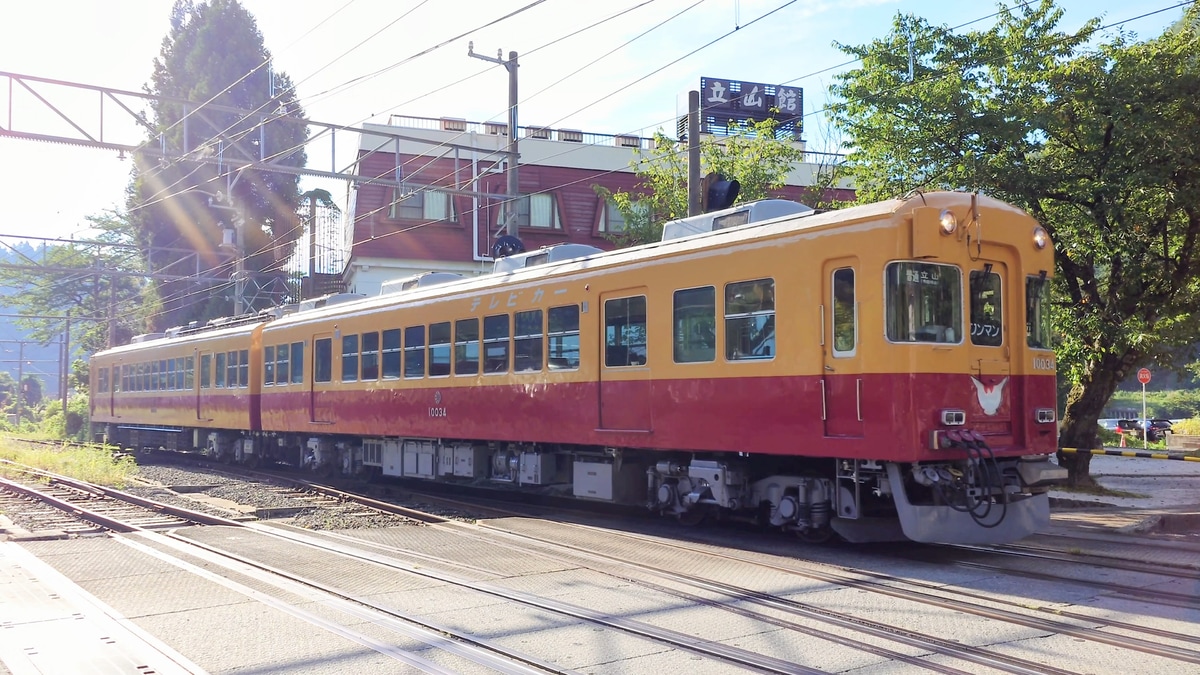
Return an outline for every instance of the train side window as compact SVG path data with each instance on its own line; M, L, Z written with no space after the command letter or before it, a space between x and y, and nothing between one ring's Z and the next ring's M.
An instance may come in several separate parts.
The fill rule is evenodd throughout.
M211 384L212 354L202 354L200 360L200 386L202 389L206 389L210 388Z
M220 388L225 388L227 371L226 366L227 354L223 352L216 354L215 369L215 387Z
M404 378L422 378L425 374L425 326L413 326L405 329L404 340Z
M1049 283L1043 273L1042 275L1026 277L1026 327L1027 345L1032 348L1043 349L1053 349L1050 310Z
M855 272L853 268L840 268L833 271L831 305L833 309L832 328L832 353L835 358L852 356L856 353L857 337L857 310L855 280Z
M276 353L275 384L284 385L288 383L290 371L290 345L287 343L277 345Z
M275 375L274 371L275 365L275 350L274 346L264 346L264 385L269 386L275 384Z
M455 321L455 354L454 371L456 375L479 375L479 322L476 318Z
M314 382L332 382L332 338L322 338L314 340Z
M355 334L343 336L341 358L342 367L341 380L345 382L357 380L358 376L359 354L359 336Z
M605 365L610 367L647 365L647 305L645 296L630 297L607 300L604 307L605 325Z
M1003 339L1002 330L1003 326L1002 317L1001 289L1002 285L1000 275L986 270L973 270L969 273L970 333L972 344L984 346L1001 346Z
M371 332L369 333L363 333L361 337L361 379L364 381L375 380L379 379L379 332Z
M514 313L514 372L520 372L542 371L543 366L543 316L541 309Z
M727 360L772 359L775 355L775 286L772 278L726 284L725 289L725 351Z
M429 376L448 376L451 371L451 326L449 321L430 325L429 332L428 361L429 359L428 372Z
M291 343L291 375L290 379L291 383L296 384L303 383L304 361L304 349L305 343L302 341Z
M510 322L507 314L484 317L484 325L483 347L484 353L484 373L502 373L507 372L509 365L510 336L509 332Z
M195 386L194 372L195 360L195 356L189 356L185 358L184 383L184 388L187 390L193 390Z
M548 310L548 330L547 334L548 348L548 365L551 370L571 370L578 369L580 364L580 348L579 305L572 305L553 307Z
M249 386L249 349L238 351L238 386L244 388Z
M166 366L164 372L165 385L163 390L174 390L176 387L175 359L172 358L165 361Z
M402 375L401 329L389 329L382 332L382 375L384 379L397 379Z
M715 358L716 339L715 328L715 286L704 287L675 291L673 298L674 360L677 363L712 362Z
M239 366L238 355L238 351L229 351L227 355L226 363L227 367L226 384L228 388L236 388L240 386L238 364Z
M885 274L886 335L892 342L915 342L960 344L962 340L962 282L960 268L951 265L917 262L893 262L888 265Z

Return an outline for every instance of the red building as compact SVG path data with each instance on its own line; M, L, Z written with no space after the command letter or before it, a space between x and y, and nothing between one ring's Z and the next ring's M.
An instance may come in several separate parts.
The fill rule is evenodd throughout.
M363 125L369 131L378 130L382 135L362 134L355 174L380 177L381 182L363 181L353 187L348 204L353 223L346 228L350 257L343 275L346 291L377 295L383 282L429 271L455 272L466 275L491 272L493 242L506 231L506 174L507 126L499 123L477 123L451 118L434 119L393 116L389 125ZM650 150L651 139L631 136L591 134L576 130L522 127L519 142L519 198L515 206L519 237L528 250L564 242L586 244L603 249L614 248L607 235L624 227L619 212L597 194L594 185L613 191L634 191L639 181L630 168L635 149ZM801 200L806 186L812 184L817 165L805 163L797 166L776 196Z

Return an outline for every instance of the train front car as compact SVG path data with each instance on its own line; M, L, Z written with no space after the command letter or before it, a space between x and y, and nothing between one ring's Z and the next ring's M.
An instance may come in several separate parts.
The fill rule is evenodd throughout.
M759 508L760 519L814 540L834 532L851 541L913 540L918 542L999 543L1017 540L1049 524L1048 487L1065 478L1065 471L1048 460L1057 443L1055 365L1049 331L1048 280L1055 268L1047 232L1021 210L979 194L934 193L744 228L741 244L733 243L736 231L712 235L727 252L721 268L745 276L753 268L770 274L770 303L752 301L757 290L744 283L724 286L726 358L758 358L775 362L748 388L736 378L725 379L715 398L742 427L740 455L695 455L690 462L660 462L650 473L651 498L666 512L693 519L700 514ZM697 445L718 432L710 420L693 403L691 423ZM762 343L771 352L737 355ZM656 419L656 430L667 430L670 419Z
M867 488L882 496L890 493L904 536L921 542L1000 543L1024 537L1049 523L1048 486L1065 479L1066 471L1048 461L1057 444L1055 360L1050 337L1048 280L1054 270L1052 246L1046 231L1031 217L1010 205L979 195L934 192L899 204L891 217L898 249L875 261L874 278L882 280L880 313L863 324L882 319L882 326L863 335L862 393L856 403L865 423L875 415L891 442L838 463L839 506ZM847 538L871 534L851 519L840 518L833 526ZM835 343L826 364L837 370L838 352ZM827 367L826 380L835 380L839 374Z

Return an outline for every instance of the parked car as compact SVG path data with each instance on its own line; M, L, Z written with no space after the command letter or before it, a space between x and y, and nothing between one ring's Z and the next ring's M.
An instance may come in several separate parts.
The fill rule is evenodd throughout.
M1157 418L1149 420L1147 428L1147 439L1151 441L1155 441L1163 439L1165 434L1172 431L1172 422L1168 419Z
M1118 419L1116 418L1104 418L1097 420L1100 427L1109 431L1116 431L1117 427Z
M1117 420L1117 432L1139 439L1144 437L1149 441L1161 441L1166 432L1172 431L1172 424L1169 419L1161 418L1154 418L1149 420L1123 419Z

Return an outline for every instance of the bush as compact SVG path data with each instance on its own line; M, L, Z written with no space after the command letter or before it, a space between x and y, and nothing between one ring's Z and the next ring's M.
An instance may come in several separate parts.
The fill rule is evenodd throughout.
M1172 433L1180 435L1200 435L1200 417L1193 417L1179 421L1172 426Z

